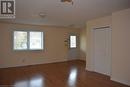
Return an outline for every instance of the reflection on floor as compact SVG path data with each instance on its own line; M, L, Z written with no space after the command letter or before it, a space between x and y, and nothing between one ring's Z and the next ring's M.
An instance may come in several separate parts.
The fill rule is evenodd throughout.
M44 87L44 82L42 76L38 76L38 77L33 78L29 80L18 81L14 83L14 87Z
M106 76L92 72L89 72L85 70L85 62L83 61L75 60L77 61L64 62L60 63L46 64L30 66L23 67L11 68L4 69L0 69L0 87L129 87L112 81L110 81L110 78Z
M71 87L71 86L75 87L76 82L77 78L77 69L75 68L71 70L70 73L68 80L68 85Z

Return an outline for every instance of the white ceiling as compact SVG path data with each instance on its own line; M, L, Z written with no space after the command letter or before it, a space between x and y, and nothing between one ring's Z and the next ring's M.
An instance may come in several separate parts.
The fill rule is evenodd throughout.
M16 19L12 21L26 24L32 24L45 25L49 25L64 26L75 25L75 27L81 27L85 26L85 22L91 19L92 19L103 16L108 15L110 15L112 12L124 9L130 7L130 0L73 0L74 4L60 2L60 0L16 0ZM44 12L46 15L46 17L45 18L41 18L39 15L40 12Z

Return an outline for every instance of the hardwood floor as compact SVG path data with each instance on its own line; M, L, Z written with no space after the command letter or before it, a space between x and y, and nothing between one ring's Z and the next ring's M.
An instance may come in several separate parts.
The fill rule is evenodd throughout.
M4 69L0 69L0 87L130 87L111 81L110 82L110 78L104 75L99 74L97 73L85 71L85 62L76 60L78 61L63 62L61 63L46 64L31 66L22 67L12 68Z

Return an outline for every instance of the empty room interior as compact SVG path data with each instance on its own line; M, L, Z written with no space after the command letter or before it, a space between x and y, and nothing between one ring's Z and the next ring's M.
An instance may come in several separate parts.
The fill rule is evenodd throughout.
M130 87L130 0L0 0L0 87Z

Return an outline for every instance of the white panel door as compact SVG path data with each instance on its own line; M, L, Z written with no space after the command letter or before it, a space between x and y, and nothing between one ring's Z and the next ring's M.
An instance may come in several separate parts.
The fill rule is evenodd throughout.
M107 28L103 29L95 29L94 32L94 68L95 72L102 73L100 74L110 75L111 71L111 30Z

